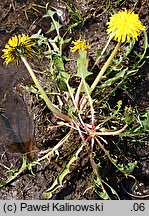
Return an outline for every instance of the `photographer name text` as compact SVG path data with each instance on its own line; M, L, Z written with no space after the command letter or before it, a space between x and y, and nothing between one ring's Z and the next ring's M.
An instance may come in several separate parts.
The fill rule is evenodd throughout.
M21 212L25 211L30 212L37 212L50 211L57 212L55 211L62 212L72 212L76 211L89 212L95 211L98 212L103 211L103 203L98 204L100 203L91 204L87 205L88 204L71 204L68 202L67 202L64 204L58 203L60 202L54 203L40 204L33 205L32 205L24 202L20 203L20 210Z

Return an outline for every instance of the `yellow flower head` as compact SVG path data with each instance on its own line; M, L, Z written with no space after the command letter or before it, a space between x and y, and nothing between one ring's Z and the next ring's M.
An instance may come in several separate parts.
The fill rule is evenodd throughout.
M5 59L6 66L7 65L11 62L15 62L17 66L18 66L20 62L21 56L30 57L35 55L35 51L32 48L32 46L35 44L30 40L29 36L20 35L16 36L16 35L11 38L10 38L8 42L5 46L5 49L1 50L5 53L2 56L3 59Z
M74 47L71 47L70 51L73 53L77 51L77 50L81 50L82 51L88 49L90 49L91 46L89 44L86 40L81 40L81 36L77 41L72 41L72 42L74 45Z
M133 40L137 40L139 35L140 35L140 31L144 31L146 30L145 25L144 27L139 19L139 16L133 12L132 11L128 11L125 9L124 11L120 11L112 16L110 19L110 22L107 22L108 27L107 32L109 35L112 31L112 37L119 42L129 42L131 37Z

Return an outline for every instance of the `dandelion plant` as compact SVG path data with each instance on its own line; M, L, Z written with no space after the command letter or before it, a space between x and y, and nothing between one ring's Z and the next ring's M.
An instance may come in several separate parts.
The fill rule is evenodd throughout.
M59 29L56 25L55 27L58 36L53 39L46 39L50 52L46 52L50 55L50 59L53 65L56 63L55 58L57 61L57 65L59 62L59 67L55 66L58 70L61 81L65 82L67 89L65 100L65 103L68 110L67 114L65 114L52 103L41 85L26 58L35 56L36 54L33 48L35 44L30 38L29 36L22 35L14 36L10 39L3 50L4 53L2 57L7 65L11 62L13 62L18 66L21 60L24 63L33 80L44 100L48 108L56 115L58 119L62 119L63 121L62 125L68 127L69 131L62 140L58 142L54 148L44 151L45 155L38 159L37 162L41 162L41 160L48 159L52 156L55 151L56 151L63 146L75 129L77 131L81 141L78 145L77 149L56 179L53 183L52 186L43 193L44 198L51 198L55 190L63 186L63 180L66 175L70 173L70 167L80 156L82 150L85 149L88 154L91 166L92 166L95 176L95 185L99 187L101 192L99 197L110 199L109 195L105 188L105 184L110 189L112 193L119 197L113 188L112 188L104 181L99 173L99 168L95 161L96 148L97 146L117 169L127 176L132 172L137 162L130 162L126 167L122 164L118 164L116 159L111 156L109 151L105 148L108 143L106 136L120 136L127 128L129 124L129 121L132 121L132 112L124 113L128 120L123 119L121 126L113 128L106 127L108 122L119 113L122 105L122 101L117 102L116 110L110 115L112 116L106 118L99 117L95 105L95 99L92 98L92 94L97 86L99 86L104 74L113 60L122 43L129 43L138 39L141 31L145 31L147 29L142 24L137 14L132 11L128 11L125 9L114 14L107 23L107 33L110 39L106 46L106 49L112 39L118 42L117 43L114 49L109 57L101 68L97 76L90 85L86 81L86 77L92 75L93 71L89 71L88 66L89 59L88 55L88 51L92 46L85 40L80 37L77 41L72 41L73 46L69 48L72 53L77 52L77 70L75 75L81 79L78 88L73 89L69 84L70 74L65 69L62 53L62 45L65 41L60 34ZM54 21L54 12L49 10L48 11L46 16L51 17ZM53 47L53 56L52 52L50 47ZM101 118L103 121L97 120Z

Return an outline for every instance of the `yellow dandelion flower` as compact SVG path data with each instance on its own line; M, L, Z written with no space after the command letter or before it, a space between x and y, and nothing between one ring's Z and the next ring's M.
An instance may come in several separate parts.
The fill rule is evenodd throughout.
M146 29L146 27L142 25L141 21L139 20L139 16L133 12L131 11L127 11L126 9L123 11L119 11L119 12L115 14L111 17L109 22L107 22L108 27L107 32L108 34L112 33L112 37L119 42L128 42L131 40L129 39L137 40L139 35L140 35L140 31L145 31Z
M88 49L90 49L91 46L89 44L86 40L81 40L81 36L77 41L72 41L72 42L74 45L74 47L71 47L70 50L72 53L76 52L77 50L81 50L82 51Z
M8 40L8 43L6 44L4 49L2 51L5 53L2 56L3 59L5 59L6 66L7 65L11 62L16 62L14 63L18 66L20 62L21 58L21 56L27 57L31 57L35 55L35 52L32 47L33 47L35 43L34 43L30 40L29 36L20 35L16 36L16 35L14 36Z

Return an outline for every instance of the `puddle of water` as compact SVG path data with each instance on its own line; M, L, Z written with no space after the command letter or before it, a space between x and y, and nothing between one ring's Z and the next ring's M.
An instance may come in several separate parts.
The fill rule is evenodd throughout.
M34 126L29 114L25 103L21 97L15 92L14 87L15 82L19 82L19 78L21 80L23 76L27 76L28 74L24 67L22 66L21 66L17 69L11 65L7 67L3 64L1 60L0 61L0 80L1 78L0 87L0 154L1 156L4 152L4 151L9 154L22 154L29 153L29 158L33 158L33 152L35 144L34 137Z

